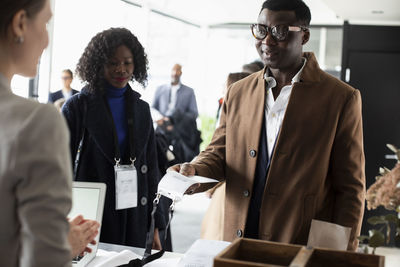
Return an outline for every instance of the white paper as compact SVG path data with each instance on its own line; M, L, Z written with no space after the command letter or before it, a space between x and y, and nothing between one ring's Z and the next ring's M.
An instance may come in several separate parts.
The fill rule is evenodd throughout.
M308 241L307 246L316 247L327 248L337 250L347 250L348 245L350 237L351 228L332 223L316 220L312 220Z
M181 174L177 172L171 171L165 174L161 180L158 185L158 192L164 196L165 196L176 201L180 201L188 188L194 184L201 183L216 183L220 181L200 176L194 176L188 177Z
M143 266L148 267L176 267L180 259L181 258L168 258L164 259L162 256L161 258L148 263Z
M120 252L108 251L103 250L98 248L96 256L87 266L88 267L104 267L117 266L129 263L132 260L137 258L141 258L142 257L133 252L128 250L124 250Z
M181 260L177 266L180 267L212 267L215 256L217 255L230 244L230 242L222 241L211 240L197 239L192 245Z

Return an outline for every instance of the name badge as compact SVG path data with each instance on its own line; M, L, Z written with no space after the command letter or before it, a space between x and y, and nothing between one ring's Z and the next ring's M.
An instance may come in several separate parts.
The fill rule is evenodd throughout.
M138 192L137 187L138 187L137 182L137 172L136 168L132 165L114 165L115 173L115 177L116 199L116 210L118 210L137 207Z

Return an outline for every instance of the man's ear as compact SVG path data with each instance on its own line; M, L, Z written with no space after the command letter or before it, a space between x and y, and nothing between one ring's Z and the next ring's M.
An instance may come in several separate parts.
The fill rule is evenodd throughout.
M14 36L16 38L24 38L27 28L27 19L28 21L27 15L25 10L20 10L13 16L11 26L11 32Z
M308 30L304 31L304 32L302 40L302 45L306 44L309 40L310 36L310 32L311 31Z

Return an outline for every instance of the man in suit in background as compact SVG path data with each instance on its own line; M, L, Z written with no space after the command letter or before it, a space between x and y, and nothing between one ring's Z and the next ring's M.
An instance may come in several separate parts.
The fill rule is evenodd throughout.
M62 76L61 76L63 87L62 89L55 92L49 94L48 102L53 103L54 103L58 100L63 98L65 101L67 100L73 95L80 92L76 90L71 88L71 84L73 79L73 74L71 70L67 69L66 69L62 71Z
M267 0L263 4L256 23L251 26L255 42L255 46L266 67L259 71L233 84L229 89L223 103L220 123L209 146L191 162L174 166L170 168L188 176L196 174L226 181L225 218L223 240L231 241L239 237L245 237L289 243L306 244L312 220L315 219L351 228L351 233L347 249L353 250L357 248L365 202L365 183L361 99L359 91L321 70L313 53L303 53L303 46L309 39L310 10L302 0ZM191 191L200 191L206 189L202 187Z
M198 131L196 121L198 114L196 99L193 89L181 83L182 67L180 64L175 64L172 69L171 74L171 83L163 85L157 88L153 102L152 107L158 111L162 115L161 118L154 118L157 124L156 132L165 136L169 146L173 147L175 159L172 164L189 161L199 153L199 146L201 142L200 131Z
M171 74L171 83L163 85L157 88L152 105L152 107L159 111L164 117L162 120L168 120L168 117L170 117L178 110L183 113L189 116L193 119L196 119L198 115L198 112L195 94L193 89L187 86L182 84L180 79L182 74L182 66L178 64L175 64L172 69ZM158 121L158 124L162 123L162 121Z

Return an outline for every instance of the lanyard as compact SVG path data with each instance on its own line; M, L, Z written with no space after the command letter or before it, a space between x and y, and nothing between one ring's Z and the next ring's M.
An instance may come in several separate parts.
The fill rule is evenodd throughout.
M128 127L127 128L128 132L128 136L129 150L130 160L132 164L135 162L136 158L134 155L135 153L133 137L134 127L134 118L133 114L132 107L133 102L132 93L128 87L124 95L125 107L125 113L127 120ZM114 120L109 106L105 99L105 102L108 112L110 118L112 123L113 137L114 146L115 152L114 156L115 164L119 165L121 161L121 153L119 145L118 138Z
M155 218L154 218L161 195L160 193L157 193L157 195L153 202L153 209L151 213L151 223L149 232L147 236L146 243L146 247L144 255L142 259L136 259L132 260L127 264L121 265L117 267L139 267L143 266L147 263L157 259L161 257L164 254L165 250L163 249L156 253L152 254L151 253L153 240L154 236L155 222ZM164 237L164 241L166 240L167 236L168 229L170 225L173 215L173 213L175 205L175 200L173 200L172 203L169 208L169 219L167 225L165 229Z

